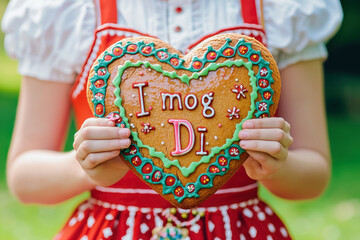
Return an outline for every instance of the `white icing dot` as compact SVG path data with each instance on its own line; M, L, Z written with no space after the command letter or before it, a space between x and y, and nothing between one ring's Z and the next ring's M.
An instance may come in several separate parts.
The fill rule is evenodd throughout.
M151 69L151 68L149 68L148 70L150 73Z
M164 127L164 125L165 124L161 123L161 126Z
M130 117L134 115L132 114L131 112L129 115Z
M200 77L199 80L202 80L202 77Z
M209 145L209 142L206 142L206 145Z
M264 221L265 219L265 214L262 212L258 212L257 216L260 221Z
M147 220L150 220L151 218L151 214L147 214L146 217Z
M85 234L84 236L79 239L81 240L88 240L88 238Z
M144 93L144 96L148 95L146 94L148 93Z
M164 142L161 142L161 145L164 145Z
M273 240L272 236L268 235L267 236L266 240Z
M239 81L237 78L235 80L236 82Z
M131 127L134 128L135 128L135 125L134 124L130 124Z
M255 227L251 226L249 230L249 233L252 238L255 238L257 234L257 231Z
M246 217L251 218L253 217L253 215L252 211L247 208L246 207L243 211L243 213Z
M280 231L283 237L287 238L288 237L288 233L286 229L283 227L282 228L281 226Z
M218 140L218 137L217 136L213 137L216 139L214 140Z
M242 234L240 234L240 240L246 240L245 236Z
M132 94L133 99L135 96L135 94Z
M275 226L271 223L269 223L268 226L269 231L272 233L274 233L276 229L275 230Z

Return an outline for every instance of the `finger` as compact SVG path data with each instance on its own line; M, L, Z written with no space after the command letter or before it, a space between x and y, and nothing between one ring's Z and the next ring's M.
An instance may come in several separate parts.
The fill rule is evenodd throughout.
M267 153L252 151L246 151L252 159L253 159L258 162L261 166L261 172L263 175L267 175L267 176L275 172L279 167L282 163L268 154Z
M130 134L131 133L129 129L125 128L105 127L94 126L90 126L80 130L77 136L75 136L75 137L73 146L75 150L79 147L80 144L86 140L101 140L120 139L129 138Z
M80 130L75 133L74 138L78 136L78 135L81 131L83 129L90 126L106 126L110 127L111 126L115 126L115 123L112 121L108 119L104 118L93 118L95 117L86 119L80 128Z
M76 154L77 154L78 159L82 160L86 158L89 154L102 152L113 151L127 148L131 145L131 140L127 138L128 139L124 139L104 140L86 140L82 142L78 149Z
M248 157L248 158L244 163L243 165L248 176L251 178L255 180L259 180L258 179L261 174L261 168L262 168L259 162L258 162L251 157Z
M290 132L290 124L287 122L282 118L277 118L273 117L271 118L251 119L245 121L242 126L244 130L245 129L253 129L272 128L279 128L285 131L286 132Z
M266 153L273 157L277 159L282 159L286 158L287 152L287 151L279 142L273 141L253 140L241 140L240 143L241 148L242 148L247 151L250 150L250 151L254 151Z
M115 150L117 151L104 152L98 153L94 153L88 154L86 158L81 162L82 167L87 170L90 170L94 168L100 164L113 158L119 155L120 154L120 150Z
M259 140L276 141L280 142L283 146L287 148L288 147L292 144L293 140L289 133L288 133L281 129L275 128L272 128L268 129L245 129L240 131L239 134L239 138L243 140Z
M94 118L89 118L85 120L81 127L82 128L84 128L90 126L115 126L115 123L112 121L106 118L96 118L92 117Z

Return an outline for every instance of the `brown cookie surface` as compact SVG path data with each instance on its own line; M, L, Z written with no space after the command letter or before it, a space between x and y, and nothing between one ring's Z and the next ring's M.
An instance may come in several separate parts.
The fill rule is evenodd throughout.
M124 39L108 48L93 65L89 78L87 93L89 105L97 117L118 117L118 126L131 128L132 134L132 144L129 149L122 151L122 155L132 171L173 205L183 208L191 208L198 205L223 185L238 169L248 156L238 145L238 134L245 119L273 116L279 101L281 84L280 77L276 64L270 53L263 45L252 38L237 34L222 34L210 38L201 43L185 56L167 44L157 39L142 37Z

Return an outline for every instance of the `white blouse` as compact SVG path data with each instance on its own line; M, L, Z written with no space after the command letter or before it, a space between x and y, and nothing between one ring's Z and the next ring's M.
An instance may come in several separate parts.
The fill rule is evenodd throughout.
M46 0L11 0L2 19L2 29L5 33L5 48L10 56L19 60L18 70L20 74L52 81L73 82L77 74L79 74L93 40L96 23L95 9L93 0L58 0L54 1ZM242 23L240 0L151 0L117 0L118 24L122 27L131 28L157 37L169 43L180 51L203 36L225 28L236 26ZM324 44L338 29L343 17L341 6L339 0L263 0L263 13L269 49L276 59L280 69L297 62L301 61L327 57L327 52ZM177 14L175 10L178 6L182 8L181 14ZM175 29L181 26L181 31Z

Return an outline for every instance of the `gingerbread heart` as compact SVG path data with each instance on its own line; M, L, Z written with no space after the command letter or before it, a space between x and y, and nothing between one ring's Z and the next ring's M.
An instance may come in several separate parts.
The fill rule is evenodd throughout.
M184 56L178 51L160 40L146 37L140 37L124 39L109 47L94 63L89 77L87 94L90 107L96 117L108 117L116 120L117 126L131 128L132 145L121 152L127 164L133 172L173 205L182 208L191 208L198 205L222 186L238 169L248 157L247 153L239 147L238 133L242 128L242 124L246 119L272 116L276 110L280 93L280 77L275 61L267 49L255 39L237 34L221 34L205 40Z

